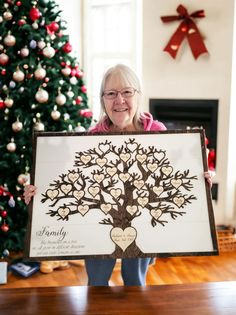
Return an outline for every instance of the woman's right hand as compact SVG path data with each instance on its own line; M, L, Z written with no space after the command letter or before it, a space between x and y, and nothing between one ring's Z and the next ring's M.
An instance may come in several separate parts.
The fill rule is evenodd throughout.
M37 190L37 187L33 185L26 185L24 188L24 192L23 194L25 202L28 205L30 202L32 197L36 194Z

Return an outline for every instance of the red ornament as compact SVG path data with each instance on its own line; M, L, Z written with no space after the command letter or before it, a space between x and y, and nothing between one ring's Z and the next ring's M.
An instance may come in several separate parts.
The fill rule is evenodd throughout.
M2 75L6 75L6 69L2 69L1 73Z
M23 19L21 19L17 22L18 26L21 26L26 24L26 21Z
M5 222L1 227L1 230L4 232L8 232L9 228L9 224L8 226Z
M4 54L6 53L1 53L0 56L0 65L4 66L5 65L8 63L9 59L8 55Z
M196 60L202 53L209 53L204 43L201 35L199 31L197 26L192 18L201 18L205 17L204 10L200 10L196 11L191 14L189 14L187 10L183 5L180 5L176 8L179 15L169 16L162 16L161 19L164 23L169 22L183 20L175 32L170 39L168 43L164 49L167 52L174 58L176 57L177 53L182 42L186 37L188 41L194 57Z
M70 53L72 51L72 47L70 43L68 41L62 48L62 50L66 53Z
M17 1L16 4L18 7L22 5L22 2L21 1Z
M34 21L38 20L40 18L41 14L38 8L33 7L33 8L30 9L29 15L31 20Z
M87 92L87 88L84 84L81 88L81 90L84 94L85 93Z
M50 36L51 35L58 31L59 30L59 26L57 22L53 21L55 22L50 23L50 24L45 26L46 30L47 28L47 32Z
M6 210L2 210L1 213L1 217L6 218L7 216L7 211Z
M0 109L4 109L5 108L5 104L3 100L0 100Z
M83 100L84 99L80 96L79 95L76 99L76 104L79 105L80 105Z
M75 70L77 69L71 69L71 74L70 72L71 76L75 76L77 71Z
M80 115L86 118L90 118L94 115L93 114L90 110L86 109L82 109L81 111L80 109Z
M83 72L81 70L77 70L76 73L76 77L80 78L83 77Z

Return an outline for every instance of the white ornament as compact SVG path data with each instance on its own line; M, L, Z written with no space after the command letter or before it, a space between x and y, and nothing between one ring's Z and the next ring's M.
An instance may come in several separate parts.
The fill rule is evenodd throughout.
M45 126L44 125L41 121L37 121L34 125L34 130L37 131L44 131L45 130Z
M63 94L59 92L59 93L56 98L56 103L61 106L63 106L66 102L66 96Z
M53 47L49 46L48 46L44 48L43 51L43 55L48 58L52 58L55 54L55 51Z
M38 27L39 27L37 22L34 22L32 25L33 30L34 29L38 29Z
M14 132L18 132L22 130L23 126L23 125L17 118L17 122L16 120L12 125L12 129Z
M35 69L34 75L37 80L41 80L45 78L46 74L46 70L44 68L40 67L36 70Z
M60 118L61 114L59 111L55 110L54 109L51 113L51 116L53 120L58 120Z
M70 83L74 85L76 85L78 83L78 79L77 81L76 76L75 78L74 76L70 78Z
M67 94L69 98L73 98L74 95L73 90L72 92L71 90L67 92Z
M35 96L35 99L40 103L44 103L48 101L49 95L47 91L43 89L39 89Z
M20 82L24 80L25 76L24 72L23 72L19 69L17 69L13 74L13 78L16 82Z
M16 145L12 139L11 142L6 145L8 146L6 146L8 151L11 152L15 152L16 148Z
M17 179L17 180L20 185L24 185L29 184L30 176L28 173L26 174L20 174Z
M22 48L20 51L21 58L22 57L27 57L29 54L29 49L25 47L26 48Z
M42 40L37 43L37 44L40 49L43 49L46 45L46 43Z

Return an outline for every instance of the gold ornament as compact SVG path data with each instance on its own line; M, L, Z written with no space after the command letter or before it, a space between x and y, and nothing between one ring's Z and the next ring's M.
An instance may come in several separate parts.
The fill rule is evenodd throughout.
M63 106L66 102L66 96L60 92L59 93L56 98L56 101L57 105Z
M43 51L43 55L48 58L52 58L55 54L55 51L53 47L49 46L48 46L44 48Z
M34 130L37 131L44 131L45 129L45 127L43 123L39 120L40 121L37 121L34 125Z
M66 67L61 70L61 71L64 76L69 76L71 72L71 69L68 67Z
M9 98L6 98L4 102L6 107L9 108L11 108L12 107L14 103L13 99Z
M61 114L57 109L57 107L55 106L53 111L51 112L51 116L53 120L58 120L60 118Z
M20 82L24 80L25 76L24 72L23 72L18 68L13 74L13 78L16 82Z
M3 13L3 18L8 21L12 19L13 16L11 12L9 11L7 11Z
M40 103L46 103L48 101L49 95L47 91L43 89L39 89L35 96L35 99Z
M45 78L46 74L46 70L40 66L39 67L39 68L35 70L34 75L36 79L37 80L41 80Z
M16 38L12 35L9 33L4 39L4 43L5 45L10 47L14 46L16 42Z

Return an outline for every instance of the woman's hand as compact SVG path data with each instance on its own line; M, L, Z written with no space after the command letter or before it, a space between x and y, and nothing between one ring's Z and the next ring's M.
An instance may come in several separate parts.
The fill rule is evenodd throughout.
M23 194L25 202L28 205L30 202L32 197L36 194L37 190L37 187L32 185L26 185L24 188L24 194Z
M209 170L206 172L204 172L204 176L210 187L211 189L212 185L212 179L215 175L215 172Z

